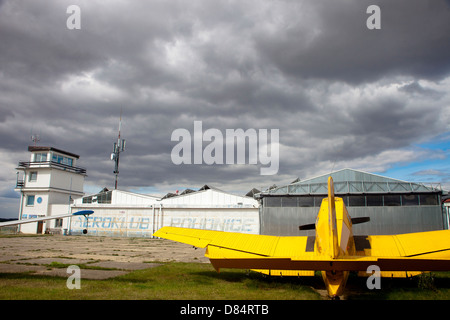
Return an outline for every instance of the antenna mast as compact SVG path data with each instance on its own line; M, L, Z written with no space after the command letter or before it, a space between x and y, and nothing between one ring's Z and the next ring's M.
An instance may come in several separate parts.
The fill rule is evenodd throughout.
M120 153L124 151L125 147L126 140L122 139L121 138L121 129L122 113L122 109L121 109L119 125L119 129L117 142L115 142L113 148L113 152L111 155L111 160L115 161L115 167L114 171L115 177L115 189L117 189L118 182L119 168L119 161Z
M37 146L37 144L40 140L40 135L38 134L33 134L32 130L31 132L31 141L35 142L34 143L34 146Z

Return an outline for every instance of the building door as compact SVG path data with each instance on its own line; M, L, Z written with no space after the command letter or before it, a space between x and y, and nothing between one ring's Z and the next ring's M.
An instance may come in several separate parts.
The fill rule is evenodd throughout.
M42 234L44 221L39 221L37 224L37 234Z

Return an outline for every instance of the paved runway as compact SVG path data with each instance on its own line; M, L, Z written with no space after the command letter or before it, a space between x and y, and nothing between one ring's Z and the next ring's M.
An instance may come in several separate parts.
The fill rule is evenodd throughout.
M87 236L42 235L44 236L22 236L0 237L0 273L29 272L33 274L39 274L67 276L66 268L51 267L56 264L84 265L90 267L101 267L109 270L86 269L81 266L83 279L105 279L122 275L134 270L144 269L158 266L160 262L166 262L171 261L209 263L208 259L204 257L204 249L195 249L191 246L162 239L132 238L119 238Z

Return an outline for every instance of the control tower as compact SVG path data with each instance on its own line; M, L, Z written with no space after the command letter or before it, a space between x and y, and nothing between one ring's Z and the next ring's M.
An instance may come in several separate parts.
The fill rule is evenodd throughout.
M70 213L70 204L76 198L83 197L83 186L86 175L86 169L77 166L78 155L52 147L38 146L29 146L27 151L31 152L30 161L20 161L17 168L17 178L15 190L21 193L18 219L27 219L58 215ZM64 229L68 228L69 218L38 222L21 225L19 231L23 233L35 233L40 234L45 232L58 233L62 233Z

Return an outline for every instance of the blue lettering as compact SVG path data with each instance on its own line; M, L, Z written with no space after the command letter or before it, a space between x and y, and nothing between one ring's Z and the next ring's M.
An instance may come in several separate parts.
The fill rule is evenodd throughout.
M243 232L247 232L251 231L251 224L255 223L253 219L245 219L243 224L242 229Z
M181 219L179 218L172 218L171 221L171 226L173 226L177 227L181 226Z
M141 218L141 222L139 228L140 229L145 229L143 230L149 229L149 218Z
M134 216L133 218L132 216L131 219L129 223L129 229L135 229L139 228L139 222L134 222ZM133 226L134 223L136 224L136 226Z
M103 219L102 228L111 228L112 220L112 218L110 217L104 217Z
M212 230L214 226L214 218L207 218L209 219L205 219L204 229Z
M240 232L242 229L242 223L241 219L232 219L231 222L230 230L234 232ZM237 225L235 228L235 223L237 223Z
M119 229L118 221L119 223L121 219L122 218L117 218L117 217L113 219L111 225L111 229ZM123 221L123 218L122 219Z
M101 217L94 217L94 219L92 223L91 227L95 227L100 228L100 227L99 223L103 220L102 219Z

